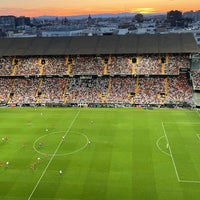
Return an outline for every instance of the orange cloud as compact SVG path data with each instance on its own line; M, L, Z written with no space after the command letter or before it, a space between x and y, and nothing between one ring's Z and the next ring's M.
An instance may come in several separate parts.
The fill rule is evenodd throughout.
M150 0L152 1L146 0L122 0L99 0L101 1L87 0L82 1L80 0L35 0L34 1L22 0L18 1L14 0L7 0L1 2L0 11L0 15L7 15L11 14L13 15L20 16L24 15L27 16L50 15L68 16L73 15L88 14L109 13L132 12L136 12L146 14L146 13L165 12L176 9L183 11L190 10L195 10L200 8L200 0L194 0L190 1L186 0Z

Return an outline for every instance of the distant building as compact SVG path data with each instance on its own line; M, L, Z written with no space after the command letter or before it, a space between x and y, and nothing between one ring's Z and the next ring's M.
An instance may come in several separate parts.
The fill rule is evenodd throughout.
M9 16L0 16L0 28L4 31L6 31L15 30L16 26L16 17L11 15Z
M30 18L29 17L21 16L19 17L17 17L16 20L16 26L29 26L30 24Z
M42 37L61 37L70 36L69 32L65 31L43 31L42 33Z
M167 14L167 20L171 25L172 26L174 27L183 26L182 22L183 24L182 12L177 10L174 11L173 9L171 12L170 10Z
M200 10L195 12L193 11L185 12L183 15L184 18L189 18L195 21L200 21Z

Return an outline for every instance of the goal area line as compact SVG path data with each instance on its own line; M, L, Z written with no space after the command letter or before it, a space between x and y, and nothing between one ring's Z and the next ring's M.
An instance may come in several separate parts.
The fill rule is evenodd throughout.
M181 179L179 175L175 160L171 149L170 143L168 137L167 132L165 128L164 124L183 124L183 123L194 125L200 125L200 123L197 123L183 122L178 123L174 122L165 122L161 121L163 132L165 137L168 144L169 152L172 162L175 172L178 182L183 183L195 183L200 184L200 180L193 180ZM200 140L200 134L197 134L198 139Z

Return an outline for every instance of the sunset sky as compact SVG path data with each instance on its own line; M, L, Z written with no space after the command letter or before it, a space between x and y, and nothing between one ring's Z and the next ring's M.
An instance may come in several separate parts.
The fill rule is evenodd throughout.
M35 16L48 15L67 16L74 15L89 14L108 13L131 12L150 13L161 12L165 12L171 10L175 10L175 9L183 11L194 10L200 10L200 0L0 0L0 15L30 16L31 17Z

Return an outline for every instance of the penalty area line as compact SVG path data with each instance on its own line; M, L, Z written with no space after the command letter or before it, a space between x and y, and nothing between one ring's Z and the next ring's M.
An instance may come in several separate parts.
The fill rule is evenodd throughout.
M28 198L28 200L30 200L38 186L43 177L52 161L53 160L61 145L63 141L62 138L58 145L53 154L51 158L47 164L47 165L41 175L32 191ZM80 112L80 109L76 114L73 120L70 125L66 131L64 135L65 138L73 125L78 116Z
M200 184L200 181L194 180L180 180L181 183L196 183Z
M174 159L171 149L168 137L166 133L166 132L163 121L161 122L163 131L166 138L167 142L169 146L168 146L171 158L175 171L175 172L178 182L181 182L181 180L178 173L176 165Z
M199 140L200 140L200 134L196 134Z

